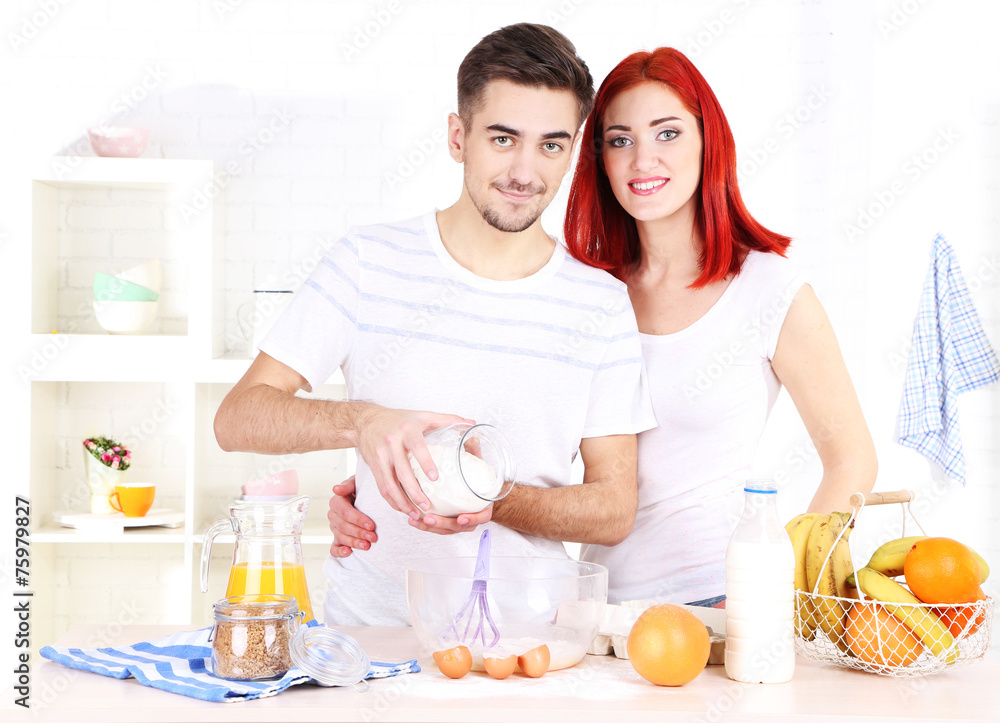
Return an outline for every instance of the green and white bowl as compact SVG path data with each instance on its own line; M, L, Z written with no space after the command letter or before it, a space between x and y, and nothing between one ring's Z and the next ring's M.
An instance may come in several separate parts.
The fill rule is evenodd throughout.
M93 287L94 300L99 302L118 301L130 301L153 302L159 300L157 292L124 279L100 272L95 272Z

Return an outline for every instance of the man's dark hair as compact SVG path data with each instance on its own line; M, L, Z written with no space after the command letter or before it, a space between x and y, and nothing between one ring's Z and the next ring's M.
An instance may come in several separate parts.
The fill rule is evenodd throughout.
M575 46L559 31L544 25L521 23L504 27L484 37L464 58L458 70L458 113L467 123L480 106L485 87L494 80L506 80L520 85L572 91L579 103L579 124L583 123L590 111L594 95L593 79L585 62L577 56Z

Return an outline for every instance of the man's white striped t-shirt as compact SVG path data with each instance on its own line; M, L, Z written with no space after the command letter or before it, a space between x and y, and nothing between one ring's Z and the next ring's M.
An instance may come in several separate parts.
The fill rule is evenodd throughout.
M357 228L333 245L260 346L261 350L300 373L315 390L342 366L349 400L367 400L389 408L452 413L499 427L512 443L520 483L548 487L570 484L570 468L582 438L635 433L655 426L644 375L639 334L625 285L607 273L573 260L558 242L547 265L527 278L505 281L481 278L455 262L441 242L434 212L405 222ZM416 530L382 499L368 466L358 458L356 506L374 520L379 538L369 551L358 551L344 559L329 558L324 567L329 580L325 610L327 624L409 624L405 593L405 567L410 560L457 555L475 556L479 534L443 536ZM562 543L520 533L492 523L494 555L566 556Z

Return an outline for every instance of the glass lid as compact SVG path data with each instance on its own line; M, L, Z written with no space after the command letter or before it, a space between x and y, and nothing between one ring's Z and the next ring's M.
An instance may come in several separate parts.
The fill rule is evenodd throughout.
M358 642L350 636L322 625L310 627L303 627L293 638L290 644L290 652L293 662L304 672L323 685L332 686L351 685L360 691L368 690L368 684L364 680L371 668L370 660Z

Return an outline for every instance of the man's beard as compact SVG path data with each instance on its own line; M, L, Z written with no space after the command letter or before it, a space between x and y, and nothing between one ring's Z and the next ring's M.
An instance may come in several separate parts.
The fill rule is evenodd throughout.
M530 227L539 218L540 214L535 214L524 220L519 222L506 219L493 209L488 207L479 209L484 220L492 227L503 232L516 233L523 231Z
M541 215L544 207L536 212L530 210L528 218L522 219L504 217L489 205L479 202L470 192L470 197L484 220L492 227L503 232L512 233L518 233L527 229L535 223ZM503 186L495 183L490 186L505 191L513 191L519 193L530 193L539 194L544 192L544 186L522 186L513 182Z

